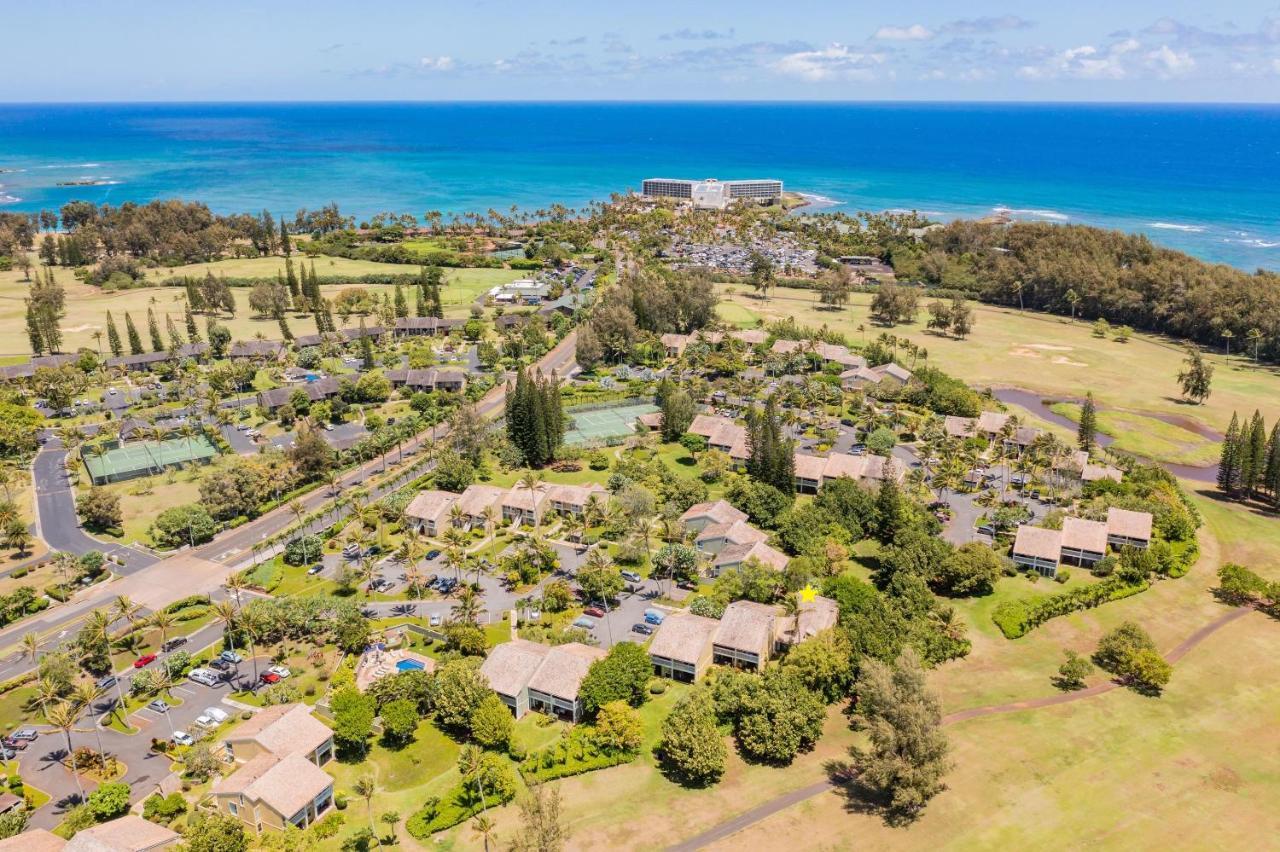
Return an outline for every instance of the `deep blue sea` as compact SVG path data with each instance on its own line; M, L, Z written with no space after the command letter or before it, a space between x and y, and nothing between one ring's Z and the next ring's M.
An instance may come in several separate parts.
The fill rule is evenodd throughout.
M780 178L790 189L820 196L843 210L917 209L939 219L984 215L1005 207L1017 218L1086 223L1147 233L1160 243L1243 268L1280 268L1280 106L678 103L308 103L294 104L0 105L0 210L33 210L79 199L115 203L173 197L205 201L218 212L273 210L277 215L336 201L344 212L363 217L382 210L412 213L542 207L557 201L574 207L637 187L644 177ZM59 181L95 180L96 186L58 187Z

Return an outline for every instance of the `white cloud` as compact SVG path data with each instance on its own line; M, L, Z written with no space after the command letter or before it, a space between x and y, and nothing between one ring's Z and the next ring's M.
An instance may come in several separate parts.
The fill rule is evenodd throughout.
M874 33L874 38L878 40L917 41L929 40L935 36L934 32L923 25L917 23L906 27L886 26L881 27Z
M1009 14L1004 16L954 20L942 26L939 31L956 34L987 34L1001 31L1020 30L1032 28L1034 23L1016 15Z
M1126 57L1142 47L1139 42L1130 38L1115 43L1105 49L1100 49L1092 45L1084 45L1068 49L1055 54L1042 63L1035 65L1025 65L1018 69L1017 76L1030 80L1052 79L1062 77L1085 79L1104 79L1117 80L1124 79L1128 74Z
M419 67L424 70L446 72L455 69L455 61L452 57L448 56L428 57L424 56L419 61Z
M1196 62L1190 53L1173 51L1168 45L1161 45L1160 47L1146 54L1147 65L1163 77L1172 77L1187 73L1194 69Z
M875 68L884 62L885 55L881 53L868 53L852 51L845 45L834 43L827 47L819 50L800 51L785 55L771 64L772 69L778 73L811 82L823 82L838 79L873 79Z

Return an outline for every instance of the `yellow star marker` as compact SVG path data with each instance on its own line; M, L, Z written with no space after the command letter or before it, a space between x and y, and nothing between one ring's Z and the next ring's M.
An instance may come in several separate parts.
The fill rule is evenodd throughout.
M815 589L809 584L808 584L800 591L801 601L806 603L813 601L817 593Z

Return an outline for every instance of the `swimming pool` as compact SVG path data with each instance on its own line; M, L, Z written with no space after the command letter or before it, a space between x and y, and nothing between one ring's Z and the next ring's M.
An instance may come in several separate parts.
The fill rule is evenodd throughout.
M424 664L418 661L405 659L396 662L396 668L400 671L420 671L425 669Z

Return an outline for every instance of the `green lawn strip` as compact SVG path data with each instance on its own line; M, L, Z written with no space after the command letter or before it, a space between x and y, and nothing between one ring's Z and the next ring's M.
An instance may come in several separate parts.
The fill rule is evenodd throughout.
M1111 447L1117 450L1149 458L1176 463L1198 465L1215 463L1221 451L1219 444L1190 431L1156 418L1133 412L1113 410L1103 410L1096 413L1099 431L1116 439ZM1058 402L1050 406L1054 412L1078 422L1080 414L1080 405L1073 403Z

